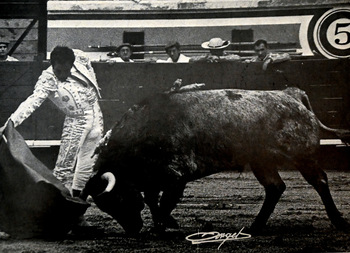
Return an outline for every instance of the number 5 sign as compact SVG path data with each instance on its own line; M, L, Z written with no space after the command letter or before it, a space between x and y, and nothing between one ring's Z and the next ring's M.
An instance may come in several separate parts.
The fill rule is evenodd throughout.
M334 58L346 58L350 57L350 8L343 8L341 9L332 9L324 13L317 21L314 27L313 34L313 40L317 50L320 53L324 56L331 59Z

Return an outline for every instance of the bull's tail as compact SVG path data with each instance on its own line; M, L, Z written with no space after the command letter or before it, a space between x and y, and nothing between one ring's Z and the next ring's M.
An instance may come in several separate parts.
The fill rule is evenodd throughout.
M341 141L348 145L350 144L350 130L342 129L336 129L325 126L320 120L316 117L318 123L321 128L322 129L329 132L334 133L337 137L341 139ZM301 98L301 102L303 103L306 108L315 114L311 106L311 104L307 95L304 91L303 94Z

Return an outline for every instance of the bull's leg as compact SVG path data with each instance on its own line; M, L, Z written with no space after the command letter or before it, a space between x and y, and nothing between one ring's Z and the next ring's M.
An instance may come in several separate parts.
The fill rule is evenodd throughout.
M155 190L153 191L145 191L144 194L145 198L144 199L145 203L149 206L152 216L153 221L155 226L159 223L160 217L159 201L159 197L160 191Z
M185 185L175 185L172 187L170 187L166 190L164 190L162 196L160 200L160 213L161 221L159 225L160 227L169 228L179 228L178 224L175 219L171 216L171 213L178 203L183 195L183 192L185 188Z
M316 162L312 161L304 162L298 165L297 167L307 182L313 186L320 196L324 205L329 218L334 226L338 229L349 229L350 225L342 218L340 213L335 205L329 189L327 176L326 173L317 166Z
M257 233L262 230L265 226L268 220L280 198L286 188L286 186L275 168L265 168L261 166L256 166L252 165L252 170L254 174L260 183L264 186L265 190L265 194L266 194L264 202L260 211L252 225L250 229L252 233Z

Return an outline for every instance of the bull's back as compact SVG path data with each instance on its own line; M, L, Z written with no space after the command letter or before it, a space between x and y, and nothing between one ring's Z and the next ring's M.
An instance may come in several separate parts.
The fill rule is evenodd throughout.
M188 142L190 147L195 147L195 151L191 149L187 150L197 155L197 164L202 162L204 166L209 165L216 169L223 167L228 169L233 167L237 164L241 165L250 162L254 159L267 159L282 160L286 157L293 159L298 159L302 156L307 156L313 153L318 144L318 125L314 115L299 101L282 91L258 91L236 90L211 90L209 91L192 92L174 95L171 99L175 100L181 110L180 115L185 115L174 130L180 132L175 136L182 136L175 145Z
M283 91L259 91L237 90L210 90L208 91L181 93L169 98L175 102L180 120L178 122L176 130L186 129L190 129L192 134L197 133L202 133L208 136L216 136L221 139L225 139L230 142L248 143L258 144L260 139L263 144L270 143L279 147L278 138L288 138L287 134L290 134L290 144L299 145L307 145L315 142L318 137L318 124L314 114L305 107L302 103ZM173 116L170 120L176 123L178 119ZM170 107L168 111L173 111Z
M313 114L304 107L302 103L283 91L214 90L197 91L173 94L160 94L140 104L121 124L119 139L123 139L130 144L128 156L133 153L136 160L141 159L142 166L151 166L156 174L167 166L178 173L192 177L199 177L217 172L224 169L230 169L238 165L243 165L257 159L277 160L283 162L284 158L295 159L313 154L318 143L318 126Z

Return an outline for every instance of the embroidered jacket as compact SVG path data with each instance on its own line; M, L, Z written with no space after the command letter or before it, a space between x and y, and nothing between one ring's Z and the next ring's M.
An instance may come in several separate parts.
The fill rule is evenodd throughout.
M20 105L14 113L9 117L14 123L15 127L21 124L26 119L48 98L60 109L68 116L75 116L82 115L87 107L97 101L98 97L100 97L100 93L95 74L90 61L80 50L73 50L76 58L71 71L72 77L68 77L66 81L62 82L57 79L53 72L52 66L43 71L36 84L33 93L23 102ZM76 81L72 79L79 79L80 85L76 85ZM86 87L82 84L87 83ZM75 87L73 84L75 81Z

